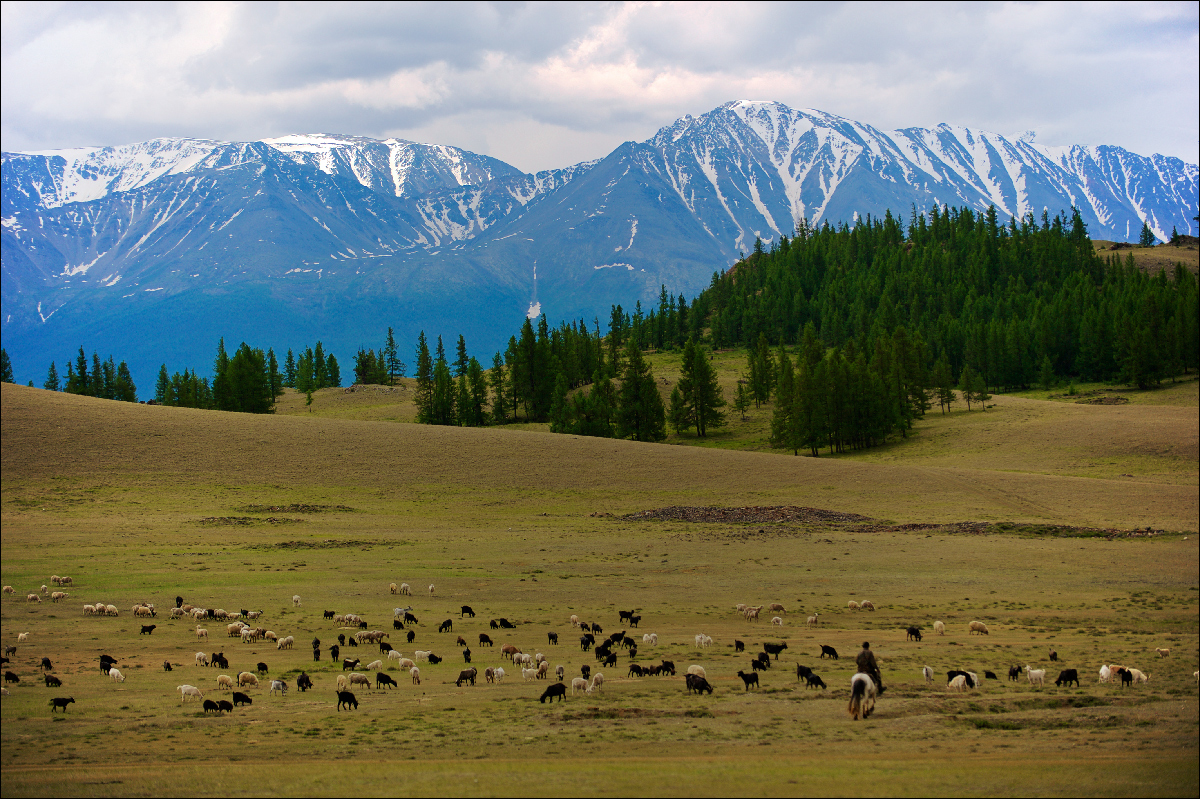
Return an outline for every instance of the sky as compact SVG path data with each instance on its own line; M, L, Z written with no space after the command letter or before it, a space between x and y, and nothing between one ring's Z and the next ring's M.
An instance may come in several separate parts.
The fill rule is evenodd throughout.
M294 133L339 133L454 145L501 159L530 172L605 156L624 141L642 141L684 114L700 115L731 99L776 100L795 108L817 108L887 130L950 123L1013 136L1033 130L1040 145L1115 144L1140 154L1163 153L1196 164L1200 147L1200 6L1196 3L918 3L912 4L408 3L3 3L0 10L0 144L6 152L123 144L169 135L242 142Z

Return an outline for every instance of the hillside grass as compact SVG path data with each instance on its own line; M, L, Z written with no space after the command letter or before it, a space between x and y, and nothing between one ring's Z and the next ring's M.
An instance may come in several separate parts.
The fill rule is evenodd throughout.
M939 441L935 421L900 454L811 459L776 454L579 438L532 431L442 428L352 418L372 406L362 396L321 392L303 417L269 417L128 405L5 385L0 390L0 532L2 579L18 592L0 600L4 644L30 632L9 665L23 679L0 704L0 787L5 795L327 795L391 793L733 794L864 793L907 795L1196 795L1199 705L1194 685L1200 612L1196 481L1178 481L1162 463L1188 463L1187 453L1154 450L1190 440L1194 471L1196 423L1174 405L1086 406L1014 397L985 412L945 417L962 428L953 440ZM661 644L642 647L637 661L705 665L715 694L688 695L680 678L628 678L625 652L600 693L539 705L543 683L524 683L512 665L503 684L454 687L462 659L454 637L467 638L479 668L501 664L500 651L477 646L480 631L566 666L568 679L596 660L580 651L570 614L618 631L618 609L638 609ZM332 686L341 667L312 660L307 642L315 635L327 648L339 632L320 611L359 612L377 629L389 629L393 608L411 604L420 620L413 645L390 639L407 656L420 647L447 657L439 666L422 665L421 687L393 670L399 689L358 692L359 711L336 712ZM946 526L907 531L877 525L638 522L621 515L666 505L803 505L856 513L901 524L993 520L980 534ZM193 683L214 699L217 670L194 666L195 651L225 651L235 674L262 659L293 688L284 698L253 690L254 705L218 719L180 702L174 686ZM176 593L203 607L263 609L267 628L298 639L291 652L224 639L224 623L208 621L209 642L198 642L191 624L163 618ZM852 722L845 712L853 655L865 638L880 659L888 689L869 722ZM735 672L749 669L749 655L734 654L733 640L790 644L757 691L746 692ZM1082 688L1035 688L1003 679L1010 664L1080 669ZM1154 466L1135 478L1075 476L1082 453L1108 452L1124 468L1141 457ZM1113 661L1149 671L1151 682L1131 689L1096 684L1096 669ZM995 671L1002 679L964 696L944 692L949 668ZM784 603L783 627L748 623L732 610L735 602ZM1143 537L1055 534L1046 525L1131 529L1149 525L1172 532ZM24 602L53 573L76 580L66 604ZM141 636L128 608L137 600L160 608L153 636ZM116 656L127 681L112 684L95 667L101 651ZM795 680L797 662L816 668L829 690L807 690ZM83 618L80 605L101 600L121 607L119 618ZM63 689L38 683L40 657L52 658ZM296 693L293 679L304 668L317 683L314 692ZM75 696L67 714L49 714L50 696ZM491 631L487 622L502 615L517 622L515 631ZM410 582L415 597L389 596L389 582ZM848 611L848 599L872 599L876 613ZM819 659L819 644L837 646L841 661ZM904 641L910 623L926 629L922 643ZM942 675L927 687L918 670L927 663ZM975 618L990 625L987 637L966 634ZM715 638L706 651L693 646L699 631ZM934 619L947 623L947 636L932 635ZM374 647L342 652L375 659ZM1138 439L1147 452L1124 455ZM450 617L454 634L435 632ZM459 619L463 603L479 616Z

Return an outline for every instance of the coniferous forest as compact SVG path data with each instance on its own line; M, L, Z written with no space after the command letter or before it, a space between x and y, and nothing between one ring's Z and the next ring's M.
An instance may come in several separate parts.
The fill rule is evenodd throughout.
M478 426L519 420L548 422L553 432L659 441L668 431L701 437L724 424L726 403L710 366L711 349L744 348L747 366L731 404L736 411L772 400L771 442L796 453L858 449L907 432L925 412L959 402L983 408L990 393L1050 385L1060 380L1117 381L1145 388L1200 366L1197 277L1183 268L1147 275L1131 256L1096 254L1079 213L999 222L995 213L935 207L904 222L890 215L840 226L800 224L768 249L760 242L691 302L662 288L657 307L612 308L604 336L598 319L549 326L545 316L525 322L487 367L469 354L461 335L452 355L420 334L415 355L417 421L428 424ZM154 399L162 404L268 413L284 385L306 393L342 384L338 362L317 343L296 355L289 349L281 372L274 354L242 345L231 358L220 342L212 380L161 368ZM70 363L63 390L136 400L127 368L93 358L90 373L81 347L77 365ZM384 345L356 353L353 374L357 383L393 383L407 371L390 327ZM645 358L645 351L678 352L682 377L664 403ZM45 388L61 387L52 363Z

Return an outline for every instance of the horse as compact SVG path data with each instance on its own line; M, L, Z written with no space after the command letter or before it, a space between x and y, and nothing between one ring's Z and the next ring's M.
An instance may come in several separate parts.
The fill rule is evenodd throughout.
M854 720L864 719L870 716L874 709L877 692L876 685L869 675L860 672L853 676L851 682L851 696L848 709L850 715Z

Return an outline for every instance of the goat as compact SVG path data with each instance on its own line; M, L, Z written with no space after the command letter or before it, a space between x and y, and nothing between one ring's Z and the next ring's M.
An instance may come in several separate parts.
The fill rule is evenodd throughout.
M820 657L823 658L829 656L835 660L839 660L839 655L834 647L825 645L821 645L821 652Z
M68 705L75 702L72 696L67 698L52 698L49 703L52 708L52 713L56 712L56 711L61 708L65 714L67 706Z
M562 683L555 682L549 685L540 697L540 702L544 704L548 698L552 702L556 696L560 702L564 701L566 690L566 686Z
M752 684L757 688L759 687L759 677L756 671L752 671L749 675L740 670L737 674L743 681L745 685L747 692Z
M337 694L338 699L337 710L340 711L344 705L348 711L351 709L351 705L356 711L358 708L358 703L354 693L347 691L338 691Z

